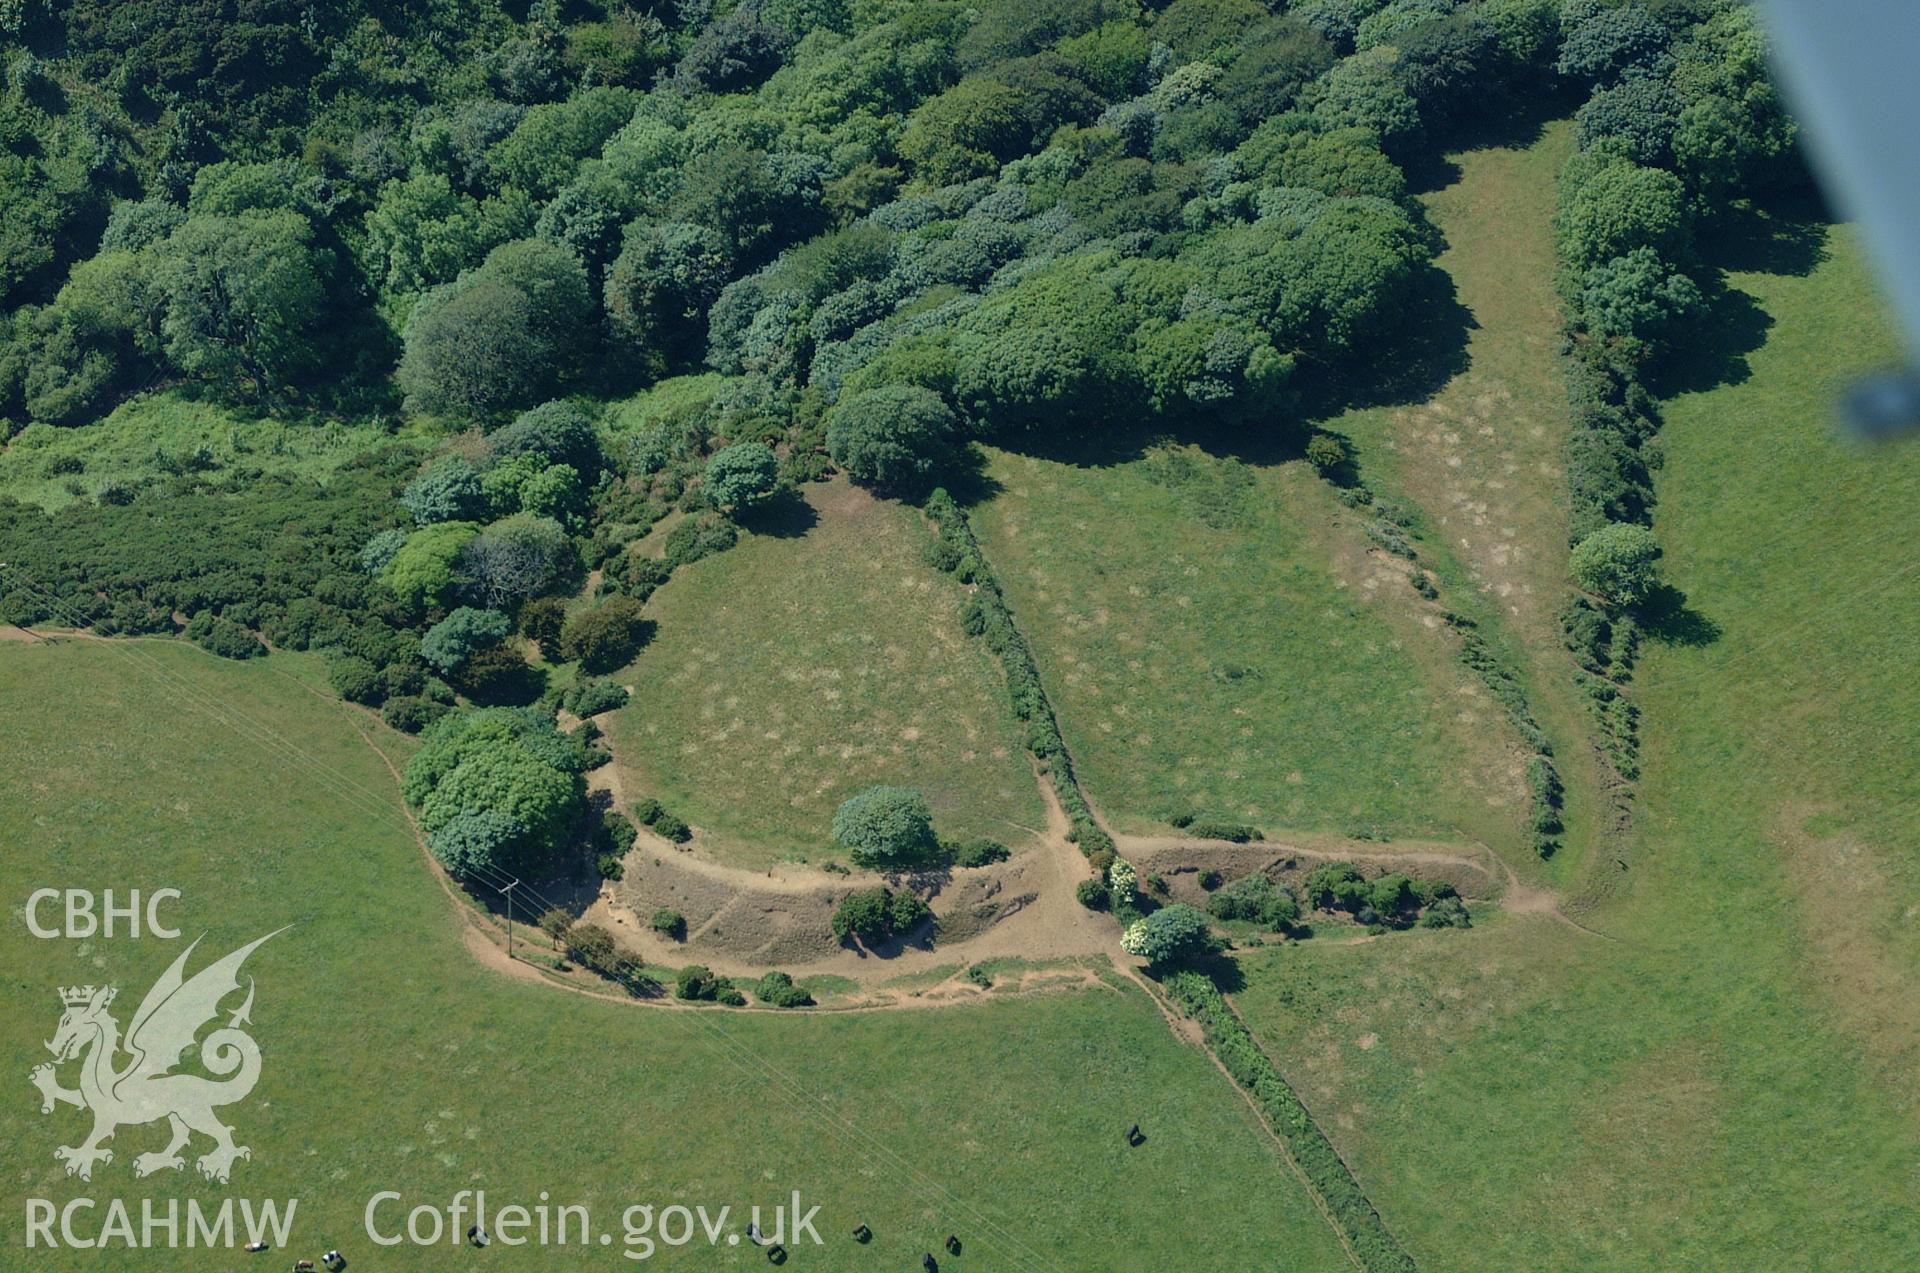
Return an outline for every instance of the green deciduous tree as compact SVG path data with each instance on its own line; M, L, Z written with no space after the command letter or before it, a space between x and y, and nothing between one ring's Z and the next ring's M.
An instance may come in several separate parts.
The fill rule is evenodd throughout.
M447 604L453 597L459 582L456 565L463 549L479 532L480 527L470 522L442 522L420 528L390 558L380 572L379 578L405 608L416 613L432 607Z
M490 809L472 808L459 811L447 817L427 837L428 847L438 861L457 878L467 878L511 865L515 847L525 838L526 829L510 817Z
M1275 883L1264 874L1256 873L1244 877L1209 897L1206 910L1216 918L1259 923L1271 931L1281 931L1296 923L1300 914L1299 906L1289 890Z
M1574 548L1570 561L1575 580L1580 587L1614 604L1633 604L1645 599L1659 582L1657 562L1662 552L1651 530L1637 524L1617 522L1606 525L1587 536Z
M1357 909L1366 899L1368 887L1364 876L1352 863L1334 862L1321 865L1309 873L1305 888L1306 899L1312 906L1322 909Z
M421 640L420 657L443 674L452 673L475 652L498 644L510 634L513 625L506 615L497 611L461 606L428 630Z
M579 661L590 671L600 672L613 670L630 660L646 637L651 625L644 617L641 603L630 598L616 596L567 620L558 643L565 658Z
M527 405L567 382L581 367L592 340L594 309L583 265L568 249L539 240L520 240L494 249L480 266L423 296L409 317L398 380L417 410L482 418Z
M1742 192L1799 180L1800 166L1796 161L1797 128L1772 80L1765 29L1747 6L1728 6L1697 27L1679 49L1672 82L1684 102L1672 142L1675 166L1709 208L1719 207Z
M470 462L459 456L448 456L428 466L403 489L400 500L418 526L447 521L470 520L484 512L486 503L478 473Z
M530 303L522 293L494 279L475 279L464 286L454 285L428 294L412 312L405 332L405 353L398 371L398 380L415 410L483 418L538 397L549 377L540 363L541 345L532 332Z
M1176 965L1206 952L1211 946L1210 931L1205 914L1185 903L1175 903L1158 909L1129 927L1122 939L1122 946L1130 953L1146 958L1151 964L1165 966Z
M591 419L585 410L571 402L553 401L538 405L522 413L510 424L489 434L487 440L489 451L498 459L530 454L547 463L568 465L582 476L597 474L602 465L601 447Z
M551 464L537 471L520 484L518 508L521 512L569 526L579 526L586 517L587 493L578 471L568 464Z
M939 843L933 829L931 811L924 796L914 789L878 785L851 797L840 805L831 824L835 842L848 851L858 865L881 869L897 869L927 863L939 855Z
M732 264L730 246L719 230L686 222L658 224L637 221L627 229L621 250L606 274L604 294L609 328L622 349L641 361L640 373L650 378L678 366L696 362L701 351L705 315L726 282Z
M1475 16L1493 26L1502 54L1511 66L1543 71L1556 54L1560 35L1560 0L1482 0L1474 9Z
M1409 34L1426 24L1450 15L1455 8L1454 0L1391 0L1376 11L1360 19L1355 29L1354 42L1356 50L1366 50L1385 44L1400 46Z
M452 280L480 259L488 243L478 203L468 195L455 191L445 175L425 172L405 180L392 180L382 187L376 205L367 213L364 255L367 271L386 297L417 293Z
M828 167L815 156L789 152L768 153L743 147L730 147L697 155L686 164L679 187L668 209L671 219L703 226L718 234L730 260L743 267L758 264L782 244L805 240L820 229L823 223L822 184Z
M1150 37L1169 46L1181 61L1219 61L1247 30L1269 16L1266 7L1253 0L1173 0L1160 13L1150 30Z
M1681 262L1690 258L1691 226L1684 184L1671 172L1636 164L1616 153L1590 151L1571 162L1563 179L1563 199L1556 221L1563 259L1580 271L1647 246L1665 260Z
M1668 29L1638 4L1612 4L1602 0L1573 0L1562 9L1563 44L1555 68L1563 75L1604 82L1615 78L1631 68L1651 66L1667 51L1671 38Z
M1036 62L1008 64L992 75L969 77L916 110L899 142L899 151L922 179L936 186L995 173L1001 163L1026 152L1057 125L1074 119L1087 120L1098 110L1099 100L1079 82Z
M153 282L167 300L162 328L167 357L184 372L224 381L243 376L264 388L276 388L314 366L316 330L327 309L327 279L332 269L332 253L313 246L311 225L297 212L284 210L228 216L192 216L154 250Z
M1332 196L1372 196L1392 201L1404 197L1406 180L1398 167L1381 151L1378 136L1369 129L1354 127L1329 127L1311 115L1295 112L1266 121L1238 148L1238 158L1250 178L1265 178L1270 185L1308 188Z
M1028 275L1018 287L999 290L957 323L952 340L955 396L977 423L990 428L1060 427L1102 419L1134 375L1127 348L1127 336L1141 317L1127 302L1110 270L1117 261L1105 254L1073 257Z
M891 493L911 494L922 490L953 457L959 422L939 395L919 386L895 385L859 392L843 400L829 417L827 440L829 456L857 482Z
M897 893L883 886L852 892L837 906L831 921L832 930L843 943L854 939L870 947L897 936L904 936L920 925L931 913L926 904L914 894L903 891Z
M764 975L755 985L755 995L760 1001L774 1007L787 1008L810 1006L814 1001L810 993L795 983L790 974L776 970Z
M1377 915L1388 920L1396 920L1417 904L1412 879L1402 873L1387 873L1373 880L1369 886L1367 903Z
M1580 297L1580 315L1588 330L1601 338L1620 338L1648 344L1659 342L1666 334L1700 314L1705 302L1699 287L1684 273L1669 267L1650 247L1641 247L1597 266L1587 273Z
M1154 408L1167 413L1195 412L1229 420L1265 410L1291 373L1292 360L1275 349L1268 334L1251 320L1230 314L1208 313L1173 321L1149 319L1135 331L1134 344L1140 377Z
M1415 143L1423 130L1418 104L1402 84L1397 71L1398 51L1389 46L1381 46L1352 56L1338 63L1322 80L1324 90L1314 112L1332 128L1357 127L1375 134L1388 154L1401 154Z
M465 863L483 863L496 869L536 870L553 865L584 805L584 784L578 772L578 747L555 730L551 720L526 709L486 709L447 717L428 729L423 746L408 763L403 789L434 849Z
M1632 75L1613 86L1595 93L1577 112L1576 121L1580 145L1589 147L1610 140L1637 163L1660 166L1669 161L1683 101L1666 77L1649 74Z
M748 508L764 500L777 486L778 460L766 446L756 443L739 443L722 449L711 457L705 469L705 488L709 500L717 509L734 510Z
M585 89L567 101L533 106L506 137L493 146L486 157L489 168L499 179L538 198L551 196L568 182L581 162L599 152L603 144L632 118L637 98L631 91L611 86Z

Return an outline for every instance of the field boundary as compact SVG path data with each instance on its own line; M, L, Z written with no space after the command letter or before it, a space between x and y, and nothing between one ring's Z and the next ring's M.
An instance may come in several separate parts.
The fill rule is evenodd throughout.
M1368 1198L1349 1165L1213 982L1200 972L1184 971L1170 974L1164 982L1169 998L1200 1026L1208 1051L1257 1107L1300 1170L1342 1242L1366 1273L1414 1273L1418 1266Z
M1416 1273L1417 1265L1389 1229L1336 1148L1209 978L1194 972L1176 972L1165 982L1168 997L1200 1026L1199 1046L1257 1111L1344 1250L1363 1273ZM978 608L968 611L969 633L985 636L1005 667L1015 712L1030 725L1029 744L1037 760L1047 765L1063 805L1070 791L1077 802L1066 806L1083 853L1116 853L1115 840L1098 822L1081 788L1031 651L966 516L943 489L928 500L927 511L940 535L937 564L973 587ZM1189 1037L1169 1012L1167 1025L1182 1037ZM1099 849L1090 848L1088 833L1097 834ZM1115 963L1137 981L1140 974Z
M971 589L963 620L968 635L983 637L1002 665L1012 711L1027 727L1026 745L1034 758L1044 769L1069 821L1068 837L1090 858L1099 852L1114 853L1112 834L1100 824L1081 785L1054 708L1038 670L1037 661L964 510L941 487L930 495L924 509L938 536L935 554L930 563Z

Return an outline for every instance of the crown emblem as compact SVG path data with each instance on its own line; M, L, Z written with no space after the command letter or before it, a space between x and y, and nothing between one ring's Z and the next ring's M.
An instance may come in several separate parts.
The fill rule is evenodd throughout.
M96 991L96 987L92 985L84 986L62 987L60 991L62 1002L71 1007L81 1007L90 1003ZM112 996L114 991L109 987L106 993L109 1000Z

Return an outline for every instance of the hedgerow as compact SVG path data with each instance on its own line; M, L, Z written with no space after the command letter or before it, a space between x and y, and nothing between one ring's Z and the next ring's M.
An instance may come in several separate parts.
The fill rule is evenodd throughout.
M1534 714L1524 687L1515 673L1480 634L1474 621L1449 610L1441 615L1456 638L1456 657L1476 676L1502 708L1530 751L1527 832L1531 848L1544 859L1559 849L1564 791L1554 766L1552 745ZM1416 519L1398 505L1377 496L1367 485L1348 444L1321 432L1309 440L1308 448L1320 457L1309 461L1349 508L1366 511L1362 529L1374 543L1412 563L1411 584L1427 600L1439 600L1439 590L1418 557ZM1542 774L1540 782L1531 780L1534 773Z
M1673 352L1688 328L1710 319L1696 244L1722 218L1738 214L1737 196L1797 178L1794 126L1781 105L1765 62L1766 34L1746 6L1673 7L1656 18L1649 10L1591 5L1570 13L1558 66L1562 73L1588 81L1594 91L1581 112L1580 148L1561 173L1556 227L1566 340L1568 390L1574 426L1567 467L1576 580L1601 539L1652 525L1660 416L1645 374ZM1588 570L1591 592L1574 597L1560 615L1566 643L1579 665L1574 675L1602 735L1604 752L1617 774L1629 782L1639 775L1637 711L1620 688L1631 679L1648 574L1634 589L1608 589Z
M1167 974L1161 982L1175 1003L1201 1025L1206 1042L1235 1081L1253 1098L1322 1202L1368 1273L1414 1273L1415 1262L1389 1230L1323 1131L1210 979L1197 971L1178 971Z
M1012 611L963 511L943 487L931 492L924 506L938 537L928 557L930 564L951 574L971 589L963 613L963 625L968 634L983 639L1002 666L1012 712L1024 724L1027 748L1045 769L1070 823L1069 836L1090 859L1113 852L1113 840L1098 824L1080 787L1030 647L1013 618Z

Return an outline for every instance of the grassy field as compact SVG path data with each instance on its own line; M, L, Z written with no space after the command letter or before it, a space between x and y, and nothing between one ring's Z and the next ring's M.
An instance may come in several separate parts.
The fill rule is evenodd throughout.
M1715 640L1651 645L1640 664L1646 762L1636 829L1597 866L1614 884L1583 918L1608 936L1592 938L1542 916L1497 920L1465 933L1406 934L1359 946L1309 946L1251 956L1239 1006L1323 1119L1373 1198L1426 1268L1784 1268L1903 1268L1920 1242L1911 1184L1920 1172L1920 951L1910 922L1920 893L1920 727L1911 692L1920 578L1907 562L1908 525L1920 494L1920 451L1860 454L1831 436L1832 402L1850 374L1894 355L1851 232L1837 230L1827 258L1806 276L1735 274L1728 281L1771 321L1764 344L1719 371L1732 382L1670 402L1658 518L1668 571Z
M1920 664L1920 574L1911 555L1911 520L1920 503L1920 448L1868 450L1837 440L1834 405L1852 373L1891 365L1900 354L1853 231L1834 230L1828 258L1805 277L1735 273L1728 282L1773 320L1764 345L1731 369L1736 383L1670 401L1658 523L1669 576L1719 639L1699 647L1656 648L1645 665L1643 701L1656 723L1647 738L1648 765L1690 780L1648 786L1648 839L1653 851L1693 843L1717 848L1700 865L1708 874L1744 877L1784 894L1823 1013L1847 1027L1852 1050L1913 1109L1920 1100L1920 937L1912 924L1920 892L1920 715L1913 692L1913 669ZM1725 919L1752 927L1758 916L1745 906L1720 904ZM1721 816L1740 832L1724 849L1710 830Z
M1555 292L1552 224L1555 177L1572 149L1572 129L1564 122L1550 124L1526 147L1490 147L1454 156L1458 178L1420 200L1447 243L1436 263L1451 280L1467 329L1461 369L1439 391L1414 403L1351 411L1326 426L1351 437L1368 480L1418 501L1433 522L1436 557L1455 561L1488 608L1507 619L1548 658L1558 651L1553 618L1565 591L1566 501L1563 460L1569 423L1559 349L1561 324Z
M1450 157L1456 177L1420 200L1447 243L1437 262L1452 283L1455 312L1446 324L1462 324L1467 334L1453 361L1437 356L1436 365L1453 371L1435 391L1345 412L1322 426L1350 438L1368 484L1420 508L1427 533L1419 545L1422 560L1440 574L1446 605L1472 616L1525 683L1535 715L1557 745L1557 762L1569 787L1562 850L1545 871L1564 880L1580 873L1601 820L1594 815L1601 774L1580 740L1589 722L1573 691L1555 615L1566 594L1567 511L1564 457L1570 425L1559 348L1561 322L1554 287L1553 211L1555 179L1573 144L1570 124L1550 122L1525 146L1490 146ZM1524 873L1542 869L1529 852L1509 860Z
M960 627L961 594L953 583L924 564L920 553L929 536L911 510L836 483L809 488L811 527L789 534L748 534L737 547L678 571L649 604L659 632L624 677L635 686L634 701L606 723L630 794L653 795L709 836L706 847L725 860L755 866L789 854L828 857L829 823L838 803L870 784L916 786L927 795L943 835L985 835L1015 845L1043 826L1044 814L996 664Z
M93 498L108 481L132 484L187 469L217 474L241 467L273 473L294 473L321 479L389 435L378 425L286 422L249 415L212 403L191 401L168 392L133 398L99 422L80 428L58 428L44 424L30 425L0 452L0 494L53 510L79 498Z
M999 451L989 452L989 472L1000 492L973 512L974 522L1034 647L1082 780L1100 808L1124 830L1150 828L1183 811L1280 827L1391 835L1440 835L1511 797L1482 752L1487 736L1498 734L1497 710L1481 700L1457 697L1457 676L1436 633L1389 623L1380 607L1408 609L1415 595L1403 577L1376 575L1355 534L1344 539L1328 530L1338 504L1301 463L1264 467L1170 445L1125 462L1086 466Z
M963 1009L802 1017L656 1010L596 1002L484 971L461 945L454 907L430 877L401 820L389 774L356 734L347 708L309 693L314 666L290 655L238 666L172 644L67 642L55 648L0 644L0 704L11 742L0 782L8 919L0 938L5 1069L17 1087L0 1108L0 1142L9 1146L6 1267L73 1269L75 1255L22 1249L23 1198L123 1197L164 1197L299 1197L297 1255L339 1246L360 1267L388 1265L360 1231L365 1200L381 1188L442 1205L459 1189L485 1188L493 1202L579 1201L617 1238L625 1204L770 1204L795 1189L823 1206L818 1226L830 1246L795 1250L794 1267L900 1269L956 1231L980 1268L1162 1269L1202 1248L1233 1268L1269 1263L1276 1249L1302 1270L1345 1267L1334 1240L1227 1081L1133 989L1008 999ZM126 1128L90 1185L63 1177L51 1151L84 1133L77 1110L42 1117L26 1078L59 1014L58 984L118 984L120 1022L181 946L158 941L39 941L26 932L25 895L35 887L182 889L172 915L210 958L284 924L296 925L248 961L259 988L252 1019L266 1062L255 1097L226 1113L251 1151L225 1191L192 1175L133 1180L131 1156L159 1144L162 1128ZM618 1258L494 1246L490 1268L615 1267ZM658 1253L672 1267L761 1267L762 1255L746 1247ZM408 1269L471 1268L465 1247L444 1246L399 1260ZM152 1253L88 1252L89 1269L153 1268ZM1130 1152L1121 1134L1137 1118L1151 1139ZM877 1234L864 1249L845 1235L860 1220Z

